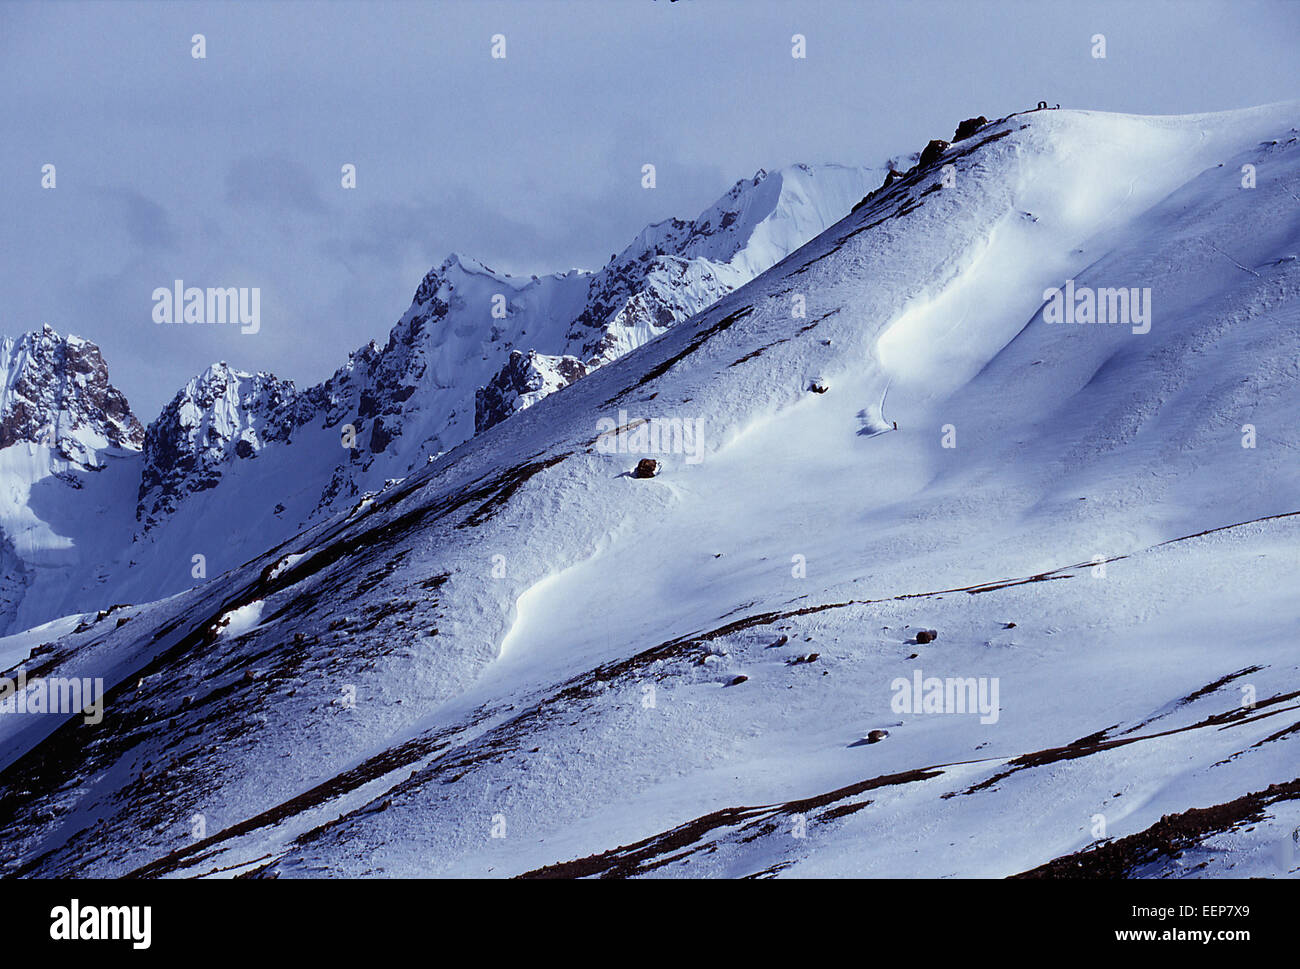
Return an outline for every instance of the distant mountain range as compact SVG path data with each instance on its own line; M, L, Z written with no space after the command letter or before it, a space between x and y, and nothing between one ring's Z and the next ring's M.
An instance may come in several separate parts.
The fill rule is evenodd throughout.
M650 226L599 272L574 271L521 280L455 253L427 274L385 346L364 345L326 382L303 390L268 373L248 374L218 362L186 384L144 430L115 387L96 346L74 336L62 338L49 327L0 344L0 449L23 446L0 460L10 486L0 500L0 557L8 566L0 593L0 635L74 612L169 595L225 570L418 467L713 304L843 217L884 175L869 168L799 165L740 181L695 220L674 219ZM95 514L70 514L72 507L92 504Z

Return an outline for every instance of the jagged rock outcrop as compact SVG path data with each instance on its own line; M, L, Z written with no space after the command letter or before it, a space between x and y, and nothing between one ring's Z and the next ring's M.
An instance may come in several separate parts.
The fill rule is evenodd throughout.
M918 163L920 167L925 168L937 161L950 146L949 142L939 139L932 139L921 153Z
M99 553L97 538L113 531L111 522L117 509L105 505L105 498L123 493L120 484L132 480L145 433L121 392L110 382L106 364L97 346L76 336L62 337L48 325L18 337L0 340L0 511L0 635L24 629L69 610L59 604L71 576ZM101 512L92 535L81 529L87 513Z
M954 142L961 141L971 136L976 133L983 127L988 124L988 119L982 115L970 119L966 119L959 123L954 135Z
M550 394L567 386L587 373L587 366L575 356L556 356L513 350L507 363L486 386L476 391L475 412L476 432L482 432Z
M236 370L223 363L214 364L187 384L149 426L144 435L143 461L136 517L146 530L176 508L185 496L217 486L229 462L251 460L271 442L289 443L293 431L313 415L290 381L283 381L267 373L250 374Z
M951 146L949 142L939 139L932 139L921 152L908 156L914 163L904 171L898 168L895 160L891 160L884 181L875 189L869 192L851 208L851 212L856 212L874 198L889 189L894 183L905 179L920 169L926 168L938 161ZM983 115L960 121L954 136L954 141L961 141L973 135L990 123Z
M47 325L40 330L0 342L0 450L22 442L49 447L62 459L88 471L103 466L97 451L110 447L134 450L141 448L145 432L131 411L125 396L109 382L107 367L97 346L76 336L62 337Z

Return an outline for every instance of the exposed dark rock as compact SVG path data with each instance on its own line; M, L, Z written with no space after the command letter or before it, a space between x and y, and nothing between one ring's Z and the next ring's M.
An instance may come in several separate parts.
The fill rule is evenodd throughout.
M638 463L631 475L635 478L643 479L655 477L659 473L661 466L657 460L650 458L643 458Z
M988 123L988 119L983 116L979 116L974 118L966 119L959 124L954 135L954 141L960 141L977 133L979 129Z
M512 350L507 362L485 387L479 389L475 396L475 432L480 433L554 392L564 388L587 374L589 368L580 360L572 355L554 356L528 351Z
M144 430L131 412L125 397L109 382L107 368L97 346L74 336L61 337L47 325L40 331L28 333L15 340L0 341L0 449L22 442L49 446L63 458L89 471L103 466L97 452L103 445L136 450L143 446Z
M382 417L376 420L372 426L369 448L372 454L382 454L397 434L391 429Z
M949 142L938 139L935 139L930 141L922 152L918 163L919 167L923 168L927 167L937 161L941 156L950 146Z

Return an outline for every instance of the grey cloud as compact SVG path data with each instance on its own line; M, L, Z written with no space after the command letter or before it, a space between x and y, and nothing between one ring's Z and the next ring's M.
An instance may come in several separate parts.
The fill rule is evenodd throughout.
M249 205L314 214L326 212L326 205L317 190L313 173L301 164L278 156L255 156L242 158L232 164L225 178L226 201L234 205Z
M174 245L177 237L176 231L167 212L161 205L133 189L116 187L97 190L96 194L116 211L131 242L145 248L160 248Z

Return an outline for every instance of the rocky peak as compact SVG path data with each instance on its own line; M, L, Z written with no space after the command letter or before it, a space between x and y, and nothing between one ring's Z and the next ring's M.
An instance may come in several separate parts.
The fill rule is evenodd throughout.
M62 337L46 324L41 330L0 341L0 449L22 442L50 447L64 459L88 470L104 466L98 452L109 447L139 450L145 434L123 394L109 382L107 368L97 345L74 336Z
M292 431L310 418L312 407L298 395L291 381L283 381L267 373L249 374L221 362L213 365L187 383L144 432L144 458L136 517L148 529L163 515L172 512L184 495L214 487L230 462L253 459L269 442L289 442Z
M716 202L693 220L671 219L650 226L593 278L588 302L570 330L567 351L579 353L590 368L608 362L698 312L767 269L844 216L865 193L877 174L871 169L834 165L813 166L798 164L770 173L760 168L752 178L739 180Z
M875 175L869 169L832 166L795 166L741 180L695 220L671 219L648 228L598 273L574 270L537 277L515 277L454 252L422 278L409 305L382 346L372 342L358 350L325 382L296 395L289 384L277 398L272 376L239 374L219 366L190 384L149 429L138 516L145 524L176 505L185 493L212 487L229 464L255 456L269 441L287 440L293 428L310 422L321 429L353 425L357 447L333 453L317 472L327 479L315 512L329 512L385 478L408 473L432 455L446 451L706 308L848 213Z

